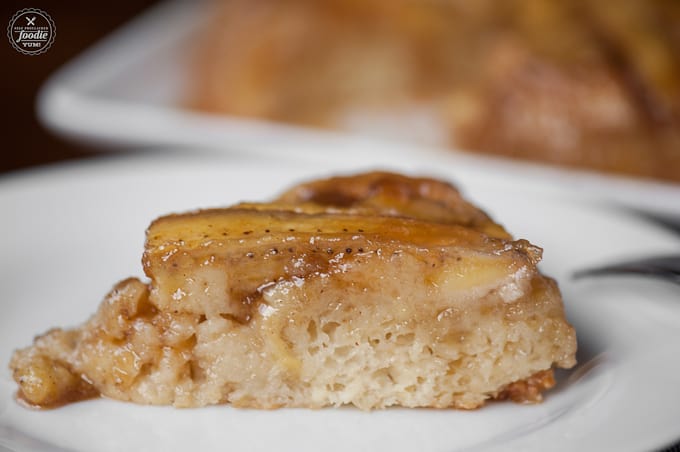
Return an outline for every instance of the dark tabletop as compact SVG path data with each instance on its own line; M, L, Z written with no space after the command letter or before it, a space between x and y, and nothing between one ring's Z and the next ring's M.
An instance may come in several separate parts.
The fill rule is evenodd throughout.
M92 150L77 144L67 142L45 130L37 121L35 113L35 100L38 89L50 74L89 46L150 6L158 0L115 1L110 0L82 2L72 1L40 0L33 2L6 0L1 3L2 35L0 39L0 83L4 108L2 142L2 156L0 160L0 173L48 163L92 156ZM44 54L33 56L23 55L12 48L5 34L6 27L15 12L25 8L38 8L48 13L55 22L57 32L54 44Z

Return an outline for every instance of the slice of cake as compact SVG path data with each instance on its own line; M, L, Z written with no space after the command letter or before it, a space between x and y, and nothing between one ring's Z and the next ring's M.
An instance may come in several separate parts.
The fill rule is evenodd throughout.
M343 131L500 156L680 183L680 0L624 0L611 7L611 2L591 0L513 0L495 1L383 0L257 0L255 8L252 0L223 0L210 3L210 18L197 35L187 68L186 104L194 109L235 117Z
M557 284L537 271L542 250L524 240L513 240L508 233L446 183L385 173L370 173L300 184L270 204L246 204L159 218L149 226L143 261L149 284L131 278L116 284L92 318L79 328L68 330L55 329L37 338L32 346L15 352L10 364L19 387L19 397L31 405L46 407L97 395L144 404L172 404L181 408L227 403L237 406L261 408L338 406L350 403L364 410L390 406L475 408L496 397L531 402L541 400L541 392L553 385L552 367L573 367L576 344L574 330L566 321Z

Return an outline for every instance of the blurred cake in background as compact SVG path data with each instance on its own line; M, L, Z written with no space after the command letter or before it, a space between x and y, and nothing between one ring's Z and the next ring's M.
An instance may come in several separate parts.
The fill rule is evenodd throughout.
M676 0L621 0L614 3L591 0L510 0L506 1L420 0L225 0L216 3L216 12L197 53L194 90L190 102L193 107L213 112L301 125L380 134L480 152L680 182L680 2Z

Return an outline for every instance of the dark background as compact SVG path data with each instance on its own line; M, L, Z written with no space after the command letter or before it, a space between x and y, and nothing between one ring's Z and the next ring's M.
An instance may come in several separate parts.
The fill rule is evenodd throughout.
M4 0L2 6L0 48L0 84L2 88L3 110L2 156L0 160L0 173L26 168L31 166L91 156L93 150L64 140L51 134L38 123L35 112L35 99L40 86L55 70L76 56L89 46L159 0L114 1L109 0L81 2L73 1L48 1L24 2ZM15 12L25 8L38 8L48 13L55 22L57 32L55 42L47 52L36 56L25 56L12 48L6 35L6 27Z

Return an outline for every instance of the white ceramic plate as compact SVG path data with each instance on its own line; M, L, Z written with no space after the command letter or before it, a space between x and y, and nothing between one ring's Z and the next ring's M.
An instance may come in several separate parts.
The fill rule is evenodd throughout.
M569 317L577 330L580 347L578 368L559 374L558 385L541 405L528 406L497 402L475 411L390 409L366 413L351 408L318 410L288 409L269 411L234 409L227 406L180 410L167 407L148 407L102 399L83 402L48 411L33 411L20 407L13 398L15 388L6 365L13 349L30 344L33 336L55 326L74 326L91 314L114 282L130 275L142 276L140 260L146 225L159 214L269 197L295 181L328 173L327 169L274 163L263 167L219 159L155 154L49 168L0 178L0 235L2 290L0 325L0 445L12 450L155 451L187 450L404 451L503 450L603 450L636 451L659 448L679 439L680 399L680 364L677 347L680 342L680 308L678 288L667 283L631 278L615 278L575 283L569 278L572 270L614 258L680 251L678 238L621 212L556 189L541 190L513 174L484 172L465 164L449 170L415 163L394 165L398 168L445 177L453 181L514 233L546 248L542 269L559 280Z
M512 172L524 172L526 176L540 179L542 185L559 185L589 195L593 194L633 207L680 218L680 184L666 184L578 171L570 171L498 158L480 157L435 147L427 148L413 144L413 130L417 129L418 117L404 128L403 118L391 125L361 124L363 134L371 132L374 136L332 133L262 121L206 114L189 110L185 106L190 78L192 47L203 32L211 11L210 1L192 1L170 0L151 9L81 55L52 76L42 89L38 98L38 116L48 128L69 138L88 142L102 150L115 150L125 146L144 147L200 147L224 154L248 155L263 158L284 158L322 163L355 160L380 164L389 164L402 156L415 156L452 167L471 162L481 167L509 166Z

